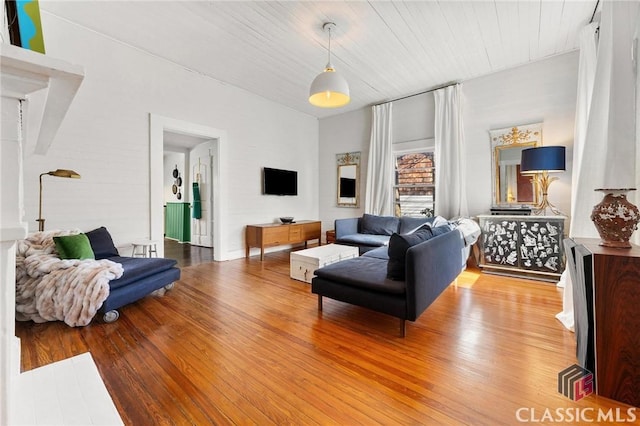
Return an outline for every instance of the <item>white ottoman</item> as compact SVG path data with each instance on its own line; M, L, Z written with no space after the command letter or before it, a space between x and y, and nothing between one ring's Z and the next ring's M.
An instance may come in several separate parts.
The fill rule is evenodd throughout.
M313 272L321 267L347 259L354 258L359 256L359 251L357 247L334 244L327 245L306 249L290 253L290 274L291 278L309 283L311 283L312 278L314 277Z

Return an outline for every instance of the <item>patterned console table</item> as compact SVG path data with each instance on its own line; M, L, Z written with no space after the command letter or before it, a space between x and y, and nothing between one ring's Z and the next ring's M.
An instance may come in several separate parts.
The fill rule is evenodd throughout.
M507 215L479 215L478 218L482 233L479 243L480 253L479 266L488 272L500 273L550 281L557 281L564 269L565 260L562 242L566 217L562 216L529 216Z

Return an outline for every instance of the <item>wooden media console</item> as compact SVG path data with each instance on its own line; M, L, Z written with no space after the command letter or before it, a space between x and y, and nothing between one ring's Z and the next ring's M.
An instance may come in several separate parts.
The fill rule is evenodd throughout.
M311 240L318 240L318 244L321 245L321 221L314 221L306 220L288 224L271 223L267 224L246 225L246 243L246 257L249 257L251 247L257 247L261 248L260 257L261 262L264 258L264 251L265 247L269 247L283 245L305 243L305 249L307 246L307 242Z

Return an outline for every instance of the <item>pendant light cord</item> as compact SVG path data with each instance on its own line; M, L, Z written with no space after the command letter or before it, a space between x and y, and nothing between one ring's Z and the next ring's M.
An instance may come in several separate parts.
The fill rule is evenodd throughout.
M331 62L331 28L329 25L328 30L329 35L328 52L328 63L327 67L332 68L333 68Z

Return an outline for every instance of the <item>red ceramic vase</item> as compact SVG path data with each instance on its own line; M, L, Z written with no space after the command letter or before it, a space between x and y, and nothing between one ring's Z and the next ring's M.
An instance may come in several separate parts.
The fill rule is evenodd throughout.
M595 189L605 194L603 200L593 208L591 219L594 223L601 238L600 245L608 247L621 248L631 248L630 239L637 226L640 221L640 212L637 207L628 201L625 193L631 190L635 190L635 188L626 188L624 189Z

